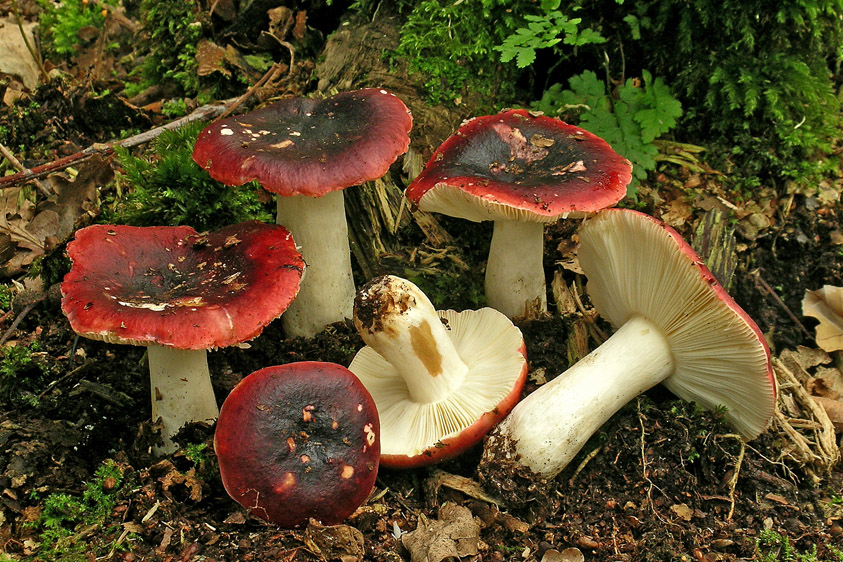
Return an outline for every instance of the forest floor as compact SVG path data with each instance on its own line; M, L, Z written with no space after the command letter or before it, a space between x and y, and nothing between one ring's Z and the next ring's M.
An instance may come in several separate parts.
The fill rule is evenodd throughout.
M441 465L411 470L381 470L370 499L340 526L283 530L253 517L227 496L220 480L213 448L213 426L189 425L179 434L180 451L163 457L152 456L148 374L143 349L77 338L62 314L56 288L22 288L0 321L5 344L0 369L0 560L308 561L312 560L439 561L455 557L466 560L597 561L843 560L843 472L836 466L838 438L828 417L809 397L821 389L827 398L843 383L841 356L816 349L813 320L801 316L804 291L843 283L842 178L809 192L764 188L750 195L732 192L728 178L695 159L697 167L666 164L639 188L637 201L624 201L671 224L707 258L707 242L726 239L730 253L716 265L735 299L759 325L771 345L780 391L778 414L766 433L745 445L716 415L679 400L660 387L647 392L610 419L564 472L551 482L535 481L518 499L479 478L480 447ZM387 87L406 100L414 115L413 149L418 164L466 117L470 108L430 108L413 92L410 79L386 64L351 71L345 63L380 38L387 42L395 36L386 24L368 24L334 34L319 59L299 59L292 70L251 97L307 94L367 86ZM545 241L550 313L521 325L531 368L525 394L564 371L572 361L599 344L586 326L596 321L576 266L574 221L563 221L547 228ZM390 253L355 262L358 283L373 273L419 271L450 278L482 279L483 254L465 250L488 244L489 224L467 225L441 217L432 228L428 217L408 213L401 228L385 234ZM49 83L38 90L40 127L50 132L53 160L112 137L116 117L146 130L167 122L156 99L139 108L118 97L88 95L86 71L75 67L74 80ZM98 181L120 171L106 150L103 157L77 163L75 178L62 168L43 180L72 196L41 195L27 218L10 211L21 185L3 186L7 228L30 228L41 211L73 205L71 216L52 223L38 244L6 243L2 254L6 275L22 281L35 252L60 248L76 228L92 221L106 193L90 197L89 188L108 190ZM333 325L312 339L285 338L276 321L247 347L216 350L208 356L218 403L245 376L262 367L306 360L335 362L347 366L362 342L350 323ZM434 300L459 310L469 304L457 293L436 295ZM399 162L389 174L396 186L407 183ZM40 381L36 389L21 383L26 376ZM68 118L85 106L87 120Z

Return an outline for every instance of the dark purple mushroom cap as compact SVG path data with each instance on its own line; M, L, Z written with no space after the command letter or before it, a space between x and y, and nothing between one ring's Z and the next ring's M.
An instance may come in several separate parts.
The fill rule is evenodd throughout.
M510 110L498 114L473 118L464 124L436 150L424 170L408 187L406 193L409 200L424 210L438 212L475 221L511 218L530 221L549 222L573 212L590 212L613 205L623 198L631 178L631 164L596 135L560 120L522 110Z
M137 227L118 225L94 225L79 230L66 248L73 265L61 284L63 310L75 331L85 337L119 343L140 345L155 344L195 350L226 346L252 339L287 308L296 295L304 267L304 263L289 232L281 226L249 221L201 235L189 226L161 227Z
M326 99L290 98L244 115L227 118L211 124L200 133L194 148L193 159L215 179L229 185L238 185L257 179L267 190L283 195L303 195L315 197L383 176L397 157L407 151L412 120L408 109L399 98L385 90L373 88L340 93Z
M229 495L256 516L287 528L305 525L311 517L326 524L337 524L353 513L366 499L374 486L380 458L380 431L378 414L373 400L357 377L341 365L319 362L301 362L261 369L244 378L231 392L223 404L217 424L214 443L223 484Z

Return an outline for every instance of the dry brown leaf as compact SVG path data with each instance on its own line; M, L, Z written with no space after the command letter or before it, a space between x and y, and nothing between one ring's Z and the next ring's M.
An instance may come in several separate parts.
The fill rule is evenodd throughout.
M217 71L227 77L232 74L225 66L226 49L208 40L201 40L197 45L196 59L198 64L197 73L200 76L207 76Z
M843 350L843 287L838 287L826 285L822 288L815 291L807 290L802 302L803 310L803 315L818 319L819 323L816 328L815 342L824 350L828 352Z
M676 515L685 521L690 521L694 514L694 510L690 508L686 503L682 503L680 504L675 504L670 507L670 510Z
M667 224L675 228L682 228L686 222L690 221L693 215L693 210L686 200L675 199L669 203L665 212L661 213L661 219Z
M304 534L304 543L307 548L318 554L325 560L339 560L343 562L362 562L365 551L363 533L352 526L340 525L326 526L311 518Z
M40 75L38 67L26 45L14 17L0 18L0 74L11 75L21 80L28 89L33 90L38 86ZM23 31L32 47L37 49L37 43L34 39L34 31L37 26L36 22L21 22Z
M453 557L458 558L477 555L478 551L480 525L468 508L451 503L445 503L439 509L438 520L429 520L424 515L420 515L417 529L401 536L402 545L410 552L412 562L438 562Z
M813 400L822 406L834 426L835 433L843 433L843 402L834 399L818 396L812 396Z
M569 548L560 552L552 549L545 552L540 562L584 562L585 560L583 553L577 548Z

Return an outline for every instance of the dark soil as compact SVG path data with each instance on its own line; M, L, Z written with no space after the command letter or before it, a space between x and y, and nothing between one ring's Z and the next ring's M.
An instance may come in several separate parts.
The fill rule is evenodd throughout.
M254 517L227 496L220 480L213 450L213 426L192 423L177 436L181 449L160 459L150 453L157 429L149 419L150 390L143 349L76 338L60 310L58 299L47 297L28 310L23 302L0 321L5 331L17 319L6 344L20 347L38 344L31 363L11 372L0 366L0 559L198 561L441 560L458 555L467 560L561 561L550 552L574 548L591 561L699 561L766 560L791 550L816 553L817 560L837 560L833 548L843 550L843 471L822 472L784 459L788 436L773 429L745 446L715 414L701 411L657 387L629 404L604 425L565 472L548 482L527 474L478 474L481 446L438 466L412 470L381 470L371 498L339 528L325 528L313 521L306 529L283 530ZM829 240L838 227L843 205L802 195L771 199L762 210L770 223L755 230L741 229L746 203L729 196L715 178L702 177L697 192L719 192L739 210L731 215L737 224L731 293L765 332L775 354L799 346L815 347L812 320L800 317L803 291L843 281L843 252ZM437 247L415 221L406 223L384 244L392 250L375 264L383 272L417 274L442 292L431 297L438 304L459 309L472 306L474 295L463 287L450 293L445 282L459 274L482 280L483 253L490 231L488 225L465 225L445 219L437 227L449 237ZM219 404L242 378L262 367L310 360L347 364L363 343L350 323L333 325L312 339L285 339L277 320L247 347L212 351L209 361ZM105 123L144 128L150 117L112 99L101 100L102 118L87 110L96 102L63 83L41 93L41 107L53 110L43 141L45 155L64 156L64 142L74 149L108 137ZM597 345L584 328L581 313L552 306L548 316L522 324L531 373L525 394L564 371L582 352ZM458 124L466 110L425 109L407 78L384 70L354 72L327 55L320 88L383 85L407 98L418 123L417 154L425 155ZM636 204L655 216L666 217L674 202L688 205L676 228L690 241L709 207L685 193L689 172L673 167L645 186ZM570 286L584 284L584 279L561 265L569 256L577 223L567 220L547 228L546 275ZM450 503L469 509L470 519L461 530L439 533L421 552L406 544L406 533L446 520ZM87 506L83 512L58 517L53 498L72 497ZM360 33L365 40L394 41L394 29L377 23ZM331 39L349 54L357 30L339 32ZM20 115L20 135L34 133L37 116ZM120 476L97 479L97 471L107 464ZM82 106L89 121L69 119ZM100 517L90 518L97 505L108 507ZM303 80L295 89L305 90L316 82ZM399 184L406 179L397 168L392 175ZM367 280L358 262L357 280Z

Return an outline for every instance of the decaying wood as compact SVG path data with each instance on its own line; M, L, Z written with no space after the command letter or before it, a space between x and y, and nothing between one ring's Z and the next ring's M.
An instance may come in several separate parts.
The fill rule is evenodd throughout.
M691 245L705 262L707 267L724 288L728 291L731 284L737 263L736 256L736 244L734 228L730 223L729 217L726 216L716 207L709 210L700 222L695 231Z
M835 437L834 427L824 408L815 402L788 365L778 358L773 358L773 366L779 390L777 406L773 423L773 428L789 441L782 449L780 460L793 462L804 468L806 472L818 482L840 459L840 452Z
M433 248L443 248L450 245L452 237L441 225L435 215L412 208L403 196L403 190L407 183L419 173L435 148L456 129L469 110L465 107L429 106L422 98L413 80L401 72L390 68L382 56L383 50L398 46L398 28L395 20L385 17L357 26L349 25L334 33L328 41L315 73L319 78L318 89L326 96L338 91L369 87L384 88L397 95L408 106L413 116L412 144L410 150L401 160L401 173L388 174L382 179L346 190L345 197L351 250L365 278L371 278L383 272L380 262L382 256L396 252L401 248L398 236L398 230L413 220Z

